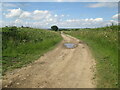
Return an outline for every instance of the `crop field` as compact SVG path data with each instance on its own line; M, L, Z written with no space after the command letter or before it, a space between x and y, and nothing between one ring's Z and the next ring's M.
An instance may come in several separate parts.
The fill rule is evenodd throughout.
M40 29L27 28L23 27L19 28L15 27L3 27L1 33L2 31L2 58L3 62L2 60L3 66L3 74L8 70L13 70L11 69L18 68L24 66L29 63L30 63L35 60L39 58L41 56L46 52L50 50L55 47L55 45L61 41L62 39L59 33L57 33L53 31L44 30Z
M100 28L88 29L90 28L85 29L73 30L64 31L64 33L71 35L79 39L85 41L83 42L87 43L90 48L92 52L95 57L96 61L96 69L97 69L95 77L97 77L96 79L98 83L97 82L97 87L99 88L103 87L101 88L114 88L118 87L118 50L120 47L118 45L118 35L119 29L118 31L118 26L109 26L107 27Z

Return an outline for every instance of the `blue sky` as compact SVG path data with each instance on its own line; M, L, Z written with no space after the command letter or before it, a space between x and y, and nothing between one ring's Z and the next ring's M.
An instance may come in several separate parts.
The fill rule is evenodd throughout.
M18 2L5 2L7 3L2 3L2 10L3 10L2 14L3 17L1 21L3 22L3 26L8 25L14 25L19 26L23 25L24 26L28 26L40 28L50 28L50 26L55 25L57 25L62 28L75 28L94 27L99 27L109 25L112 23L117 24L118 10L117 2Z

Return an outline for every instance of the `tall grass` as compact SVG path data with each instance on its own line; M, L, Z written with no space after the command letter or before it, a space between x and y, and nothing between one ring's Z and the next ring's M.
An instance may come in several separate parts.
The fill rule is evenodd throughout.
M39 29L27 28L23 28L9 27L6 27L2 28L2 57L3 61L2 59L3 67L3 73L7 71L8 70L12 70L12 69L21 67L37 59L44 53L53 48L58 43L62 40L61 36L58 33L51 31Z
M68 31L64 31L64 32L77 38L82 40L87 43L92 51L94 56L95 56L97 65L96 64L97 71L96 75L97 85L98 88L117 88L118 86L118 33L119 29L118 31L118 26L110 26L108 27L99 28L91 29L80 29L75 31L75 30Z

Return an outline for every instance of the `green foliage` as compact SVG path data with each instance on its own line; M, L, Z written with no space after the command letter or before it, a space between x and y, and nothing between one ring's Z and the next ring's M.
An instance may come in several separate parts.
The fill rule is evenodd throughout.
M98 81L97 86L99 88L114 88L118 87L118 48L120 48L118 45L118 30L119 32L118 27L120 26L113 26L112 24L112 26L100 28L90 29L81 29L77 31L65 31L65 33L69 34L79 39L84 41L88 44L92 51L94 56L95 56L96 60L96 61L97 67L96 65L97 71L96 75L97 77L97 83Z
M54 47L55 47L56 44L62 40L62 39L59 33L52 32L52 31L38 29L28 28L23 27L25 28L8 27L4 27L3 29L2 27L2 56L3 62L2 60L3 66L3 73L7 70L9 70L15 68L21 67L28 63L29 63L39 58L41 55Z
M52 28L51 29L55 31L58 31L58 27L55 25L50 27Z
M12 27L8 30L13 31L17 31L17 27L15 26Z

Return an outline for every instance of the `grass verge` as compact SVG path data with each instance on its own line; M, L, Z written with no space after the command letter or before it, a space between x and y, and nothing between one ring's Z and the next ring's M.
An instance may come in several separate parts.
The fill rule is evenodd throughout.
M6 27L2 28L2 62L3 66L2 69L4 75L6 71L16 69L14 68L19 68L28 64L36 60L42 55L46 52L54 48L62 39L62 38L59 33L57 33L53 31L44 30L40 29L26 28L9 27Z
M82 40L88 44L94 56L95 56L97 65L96 64L97 74L96 72L97 79L96 77L97 83L97 87L100 88L117 88L118 86L118 26L111 26L109 27L98 28L92 29L84 29L76 30L64 31L65 33L73 36L81 40Z

